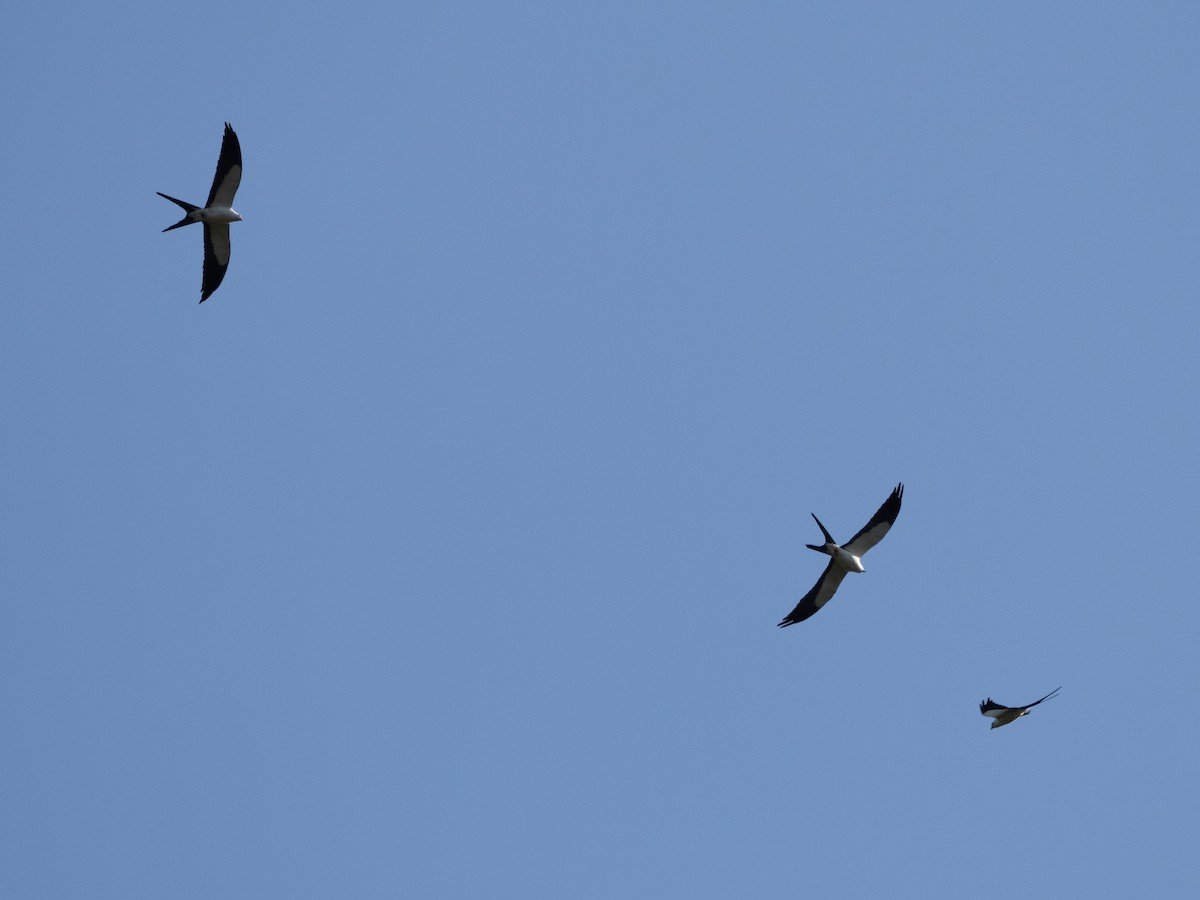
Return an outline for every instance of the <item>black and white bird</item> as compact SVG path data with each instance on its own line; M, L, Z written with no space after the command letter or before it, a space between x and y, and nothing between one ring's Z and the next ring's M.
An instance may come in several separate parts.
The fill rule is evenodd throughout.
M159 192L159 195L183 208L186 214L182 220L163 230L165 232L197 222L203 222L204 242L204 257L201 304L215 292L224 278L230 258L229 224L243 219L232 207L233 200L240 183L242 172L242 159L239 140L229 123L225 123L222 146L212 186L206 204L202 208Z
M825 538L824 545L805 545L810 549L829 555L831 559L819 580L797 605L777 626L784 627L803 621L816 613L830 600L848 572L865 572L860 558L883 539L900 512L904 484L899 484L867 524L856 535L843 545L838 545L817 517L812 514Z
M982 715L993 718L991 729L997 728L1015 721L1029 712L1031 708L1053 697L1061 690L1061 686L1042 698L1025 706L1015 707L1007 707L994 702L990 697L980 705L980 711Z

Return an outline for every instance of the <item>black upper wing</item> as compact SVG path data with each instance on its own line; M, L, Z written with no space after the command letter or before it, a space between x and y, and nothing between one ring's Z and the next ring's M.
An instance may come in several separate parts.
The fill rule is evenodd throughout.
M242 169L242 157L238 137L229 124L225 122L225 128L220 155L206 207L212 207L215 199L219 205L231 207L234 196L240 184Z
M883 539L897 517L901 507L903 492L903 483L897 486L863 529L842 546L851 553L860 557Z
M980 713L986 716L993 716L1000 712L1009 710L1010 708L997 703L988 698L986 701L980 704Z
M846 570L836 564L831 560L819 580L789 614L777 626L784 627L803 621L816 613L831 598L846 575Z
M229 224L205 222L204 227L204 260L202 282L202 296L200 302L203 303L220 285L226 273L230 254Z

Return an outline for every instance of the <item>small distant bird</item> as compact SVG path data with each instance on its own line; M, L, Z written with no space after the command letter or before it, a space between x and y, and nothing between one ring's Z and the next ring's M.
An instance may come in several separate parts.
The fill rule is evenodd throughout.
M242 216L232 209L232 203L242 176L242 159L239 140L229 123L225 123L222 146L212 186L206 205L202 208L158 192L160 196L183 208L186 214L182 220L163 230L165 232L197 222L203 222L205 255L203 268L201 304L214 293L224 278L230 258L229 223L242 220Z
M829 555L831 559L820 579L796 606L777 626L784 627L800 622L810 617L823 607L833 595L848 572L864 573L861 557L882 540L892 526L900 511L904 484L899 484L863 529L844 545L838 545L816 516L811 514L825 537L825 545L806 545L809 549Z
M1031 708L1053 697L1061 690L1061 686L1042 698L1025 706L1017 707L1007 707L996 703L989 698L979 705L981 714L994 719L991 730L1008 724L1027 714Z

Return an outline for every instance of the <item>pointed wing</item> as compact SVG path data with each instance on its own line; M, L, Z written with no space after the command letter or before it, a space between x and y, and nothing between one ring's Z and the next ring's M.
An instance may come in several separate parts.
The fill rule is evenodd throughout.
M1037 705L1046 700L1051 699L1061 690L1061 686L1042 698L1022 708L1029 709Z
M204 227L204 257L201 304L220 286L225 275L230 256L229 224L205 222Z
M821 577L813 587L788 615L777 626L784 627L803 621L816 613L833 596L846 574L846 570L836 564L831 560Z
M841 546L851 553L860 557L880 542L887 533L897 517L901 507L903 491L903 484L899 484L866 525L846 543Z
M227 122L225 128L221 150L212 187L205 207L211 207L215 203L220 206L231 207L241 179L242 171L242 159L239 141L236 134Z
M980 711L982 715L990 717L997 717L1006 712L1011 711L1011 708L996 703L989 698L986 701L980 704Z

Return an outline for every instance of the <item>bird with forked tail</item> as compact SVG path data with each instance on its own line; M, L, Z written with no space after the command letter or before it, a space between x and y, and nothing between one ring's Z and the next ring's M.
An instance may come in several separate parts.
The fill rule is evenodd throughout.
M1061 686L1042 698L1030 704L1018 707L1007 707L994 702L989 698L980 704L980 711L982 715L993 718L991 729L1001 727L1015 721L1029 712L1035 706L1056 696L1061 689Z
M158 195L176 204L186 212L182 220L162 230L168 231L198 222L203 223L205 255L203 268L201 304L210 297L220 285L225 275L230 257L229 224L243 219L231 206L240 183L242 172L242 159L239 139L229 123L225 123L222 146L210 194L204 207L200 207L159 192Z
M812 514L826 541L821 545L806 545L809 549L829 555L831 559L819 580L796 606L777 626L784 627L803 621L816 613L831 599L845 576L849 572L861 573L865 571L861 561L863 555L881 541L890 529L900 511L904 484L900 483L866 525L845 544L839 546L817 517Z

